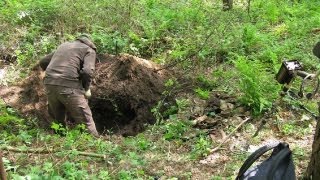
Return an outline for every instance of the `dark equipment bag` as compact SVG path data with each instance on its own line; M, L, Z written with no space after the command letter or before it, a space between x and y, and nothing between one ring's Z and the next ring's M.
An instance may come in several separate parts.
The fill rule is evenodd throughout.
M250 155L244 163L240 169L236 180L295 180L296 178L295 173L295 169L292 158L292 153L290 149L288 144L283 142L277 143L268 144L260 148ZM273 148L271 156L258 165L251 168L250 167L255 161L265 153Z

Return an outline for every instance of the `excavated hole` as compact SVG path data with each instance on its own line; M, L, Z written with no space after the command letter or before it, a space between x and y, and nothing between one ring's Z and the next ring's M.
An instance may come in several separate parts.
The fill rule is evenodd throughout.
M122 133L121 130L132 121L137 117L136 112L126 101L122 99L118 99L114 100L94 98L90 100L89 104L91 108L93 115L94 120L96 124L97 130L101 133L106 133L110 131L113 133Z

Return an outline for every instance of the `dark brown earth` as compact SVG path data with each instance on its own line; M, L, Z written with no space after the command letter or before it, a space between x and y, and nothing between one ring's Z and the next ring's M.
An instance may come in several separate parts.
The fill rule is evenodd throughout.
M104 128L118 132L124 135L133 135L143 130L145 124L152 124L156 121L151 112L151 110L161 98L162 93L164 90L164 82L171 74L165 70L157 71L160 67L150 61L142 59L129 55L115 56L105 55L99 59L103 59L104 62L97 65L92 91L94 96L90 100L90 107L92 107L93 115L100 130Z
M170 73L166 70L162 70L156 71L161 67L150 61L138 58L134 56L124 54L124 55L115 56L106 54L99 56L99 61L96 66L96 71L92 85L92 97L89 102L97 127L100 132L111 132L124 135L134 135L144 130L145 124L153 124L155 121L151 110L161 98L164 87L164 83L166 79L170 78ZM35 66L28 77L16 85L8 87L1 87L0 92L0 97L10 106L18 110L24 116L38 118L41 126L46 127L51 124L49 118L47 111L47 102L43 84L41 79L43 73L39 67Z

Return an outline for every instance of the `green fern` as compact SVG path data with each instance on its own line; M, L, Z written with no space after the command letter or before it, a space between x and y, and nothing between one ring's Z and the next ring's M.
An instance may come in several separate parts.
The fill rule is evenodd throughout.
M238 60L234 63L239 73L239 86L241 93L242 91L242 96L240 96L240 100L243 104L252 108L254 114L257 115L271 107L273 100L278 97L278 93L281 87L274 81L273 75L267 73L261 64L255 61L250 61L243 57L238 57Z

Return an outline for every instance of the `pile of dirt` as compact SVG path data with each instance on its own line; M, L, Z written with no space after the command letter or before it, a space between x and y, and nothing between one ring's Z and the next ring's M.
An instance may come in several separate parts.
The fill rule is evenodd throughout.
M95 76L92 85L92 97L89 101L89 105L93 113L93 117L96 123L98 131L103 132L110 131L124 135L134 135L142 131L145 125L154 123L155 119L151 113L151 109L159 101L164 90L164 81L172 74L166 70L156 71L161 67L150 61L124 54L117 56L109 55L105 54L98 57L100 61L96 66ZM39 67L35 67L29 76L22 82L15 86L5 87L1 87L0 92L0 96L6 103L19 111L22 115L30 117L36 117L40 120L40 124L45 126L50 124L49 117L47 110L47 102L43 83L41 77L43 73Z
M150 61L142 59L129 55L115 56L105 55L98 59L103 59L103 62L96 66L96 74L94 79L92 91L94 96L90 101L90 106L93 112L93 116L96 121L99 128L111 129L124 135L132 135L142 131L145 124L152 124L156 121L151 112L151 110L161 98L162 93L164 90L164 81L171 75L167 70L156 71L162 67L160 67Z
M12 107L18 111L22 115L26 117L38 117L40 121L40 125L45 127L48 123L49 117L48 119L47 106L46 107L47 101L44 88L41 77L43 73L39 67L35 67L32 71L30 75L22 81L17 83L18 84L9 87L5 86L0 86L0 96L2 100L7 104L5 105Z

